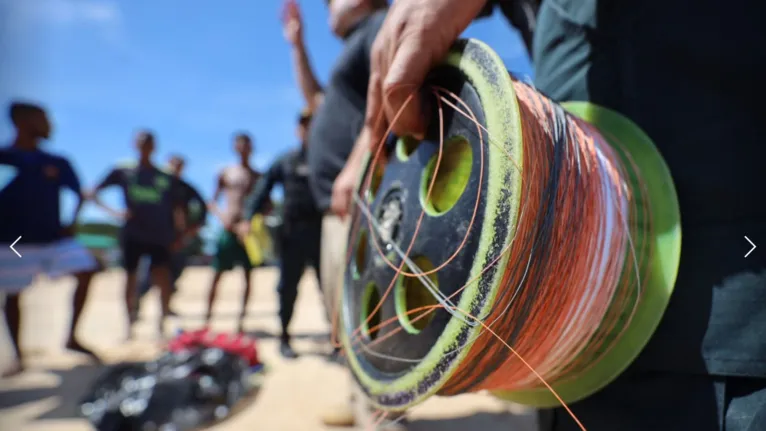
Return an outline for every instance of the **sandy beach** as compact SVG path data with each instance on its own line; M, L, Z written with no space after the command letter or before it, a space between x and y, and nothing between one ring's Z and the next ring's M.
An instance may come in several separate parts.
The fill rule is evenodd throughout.
M326 360L328 328L314 276L309 271L303 279L292 329L295 338L294 347L301 356L297 360L285 361L278 355L276 338L278 327L275 287L278 273L273 267L256 270L246 330L259 339L259 351L269 370L262 387L252 402L239 413L221 423L208 428L212 431L258 430L263 431L318 431L331 429L320 424L319 417L323 409L346 401L350 381L343 368ZM92 429L87 422L78 416L77 402L104 367L90 364L82 357L64 350L63 345L71 315L70 300L74 285L71 279L52 281L42 279L28 290L23 298L23 349L27 354L29 368L23 375L0 382L0 429L24 431L84 431ZM156 292L151 292L144 300L137 339L129 343L123 342L126 321L122 301L124 274L118 270L109 270L96 277L79 334L83 342L96 348L107 363L151 358L159 352L160 340L156 331L159 308ZM522 408L510 405L483 394L472 394L449 398L434 397L408 413L412 431L533 431L534 415ZM207 292L212 273L208 268L194 267L186 270L178 283L179 289L172 306L181 315L172 322L176 328L193 329L202 326ZM239 270L224 275L213 325L213 330L234 330L240 305L242 274ZM0 361L4 366L10 360L7 330L0 331L1 355Z

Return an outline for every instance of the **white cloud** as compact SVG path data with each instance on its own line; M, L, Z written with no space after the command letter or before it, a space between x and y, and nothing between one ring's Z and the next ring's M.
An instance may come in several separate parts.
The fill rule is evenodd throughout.
M42 34L46 34L50 37L58 31L67 31L73 27L84 27L116 46L125 46L124 28L122 18L122 12L117 1L111 0L0 0L0 35L5 42L19 45Z
M31 23L68 25L85 23L103 25L119 22L121 15L118 4L114 1L100 0L1 0L8 8L10 17L15 21L22 21L26 24Z

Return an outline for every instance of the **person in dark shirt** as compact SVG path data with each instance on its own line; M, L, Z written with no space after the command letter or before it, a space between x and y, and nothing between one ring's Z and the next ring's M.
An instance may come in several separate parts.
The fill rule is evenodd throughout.
M0 165L15 169L15 176L0 192L0 291L6 295L4 313L17 359L15 364L3 372L3 378L23 372L23 354L19 347L21 315L20 308L20 295L41 273L53 277L73 274L77 280L77 286L74 294L72 322L66 347L96 358L94 354L79 343L75 335L76 329L86 302L88 290L92 276L99 267L98 262L86 248L73 239L77 219L83 200L79 179L67 159L39 149L41 142L51 136L51 126L44 110L38 106L24 103L13 103L10 108L10 116L16 131L16 137L11 146L0 149ZM77 194L78 200L70 226L62 226L60 208L60 192L63 187Z
M132 327L138 318L137 271L140 260L144 255L151 259L151 271L154 284L160 287L162 316L159 323L160 334L164 333L164 323L170 312L171 287L170 264L171 255L195 232L191 227L179 235L176 226L176 211L182 210L185 206L183 189L177 179L156 167L151 159L155 146L155 138L151 132L143 131L137 135L135 146L139 154L138 164L130 166L119 166L113 169L109 173L96 187L91 195L94 201L108 212L124 222L120 234L120 242L123 264L126 274L125 302L129 321L129 337L132 336ZM98 199L98 192L113 186L120 187L124 198L125 211L117 211L106 206Z
M190 231L185 243L181 245L181 249L172 254L170 261L172 292L177 290L176 283L185 269L187 260L191 252L189 248L193 240L197 238L200 228L204 225L207 215L207 207L205 201L194 187L182 179L182 176L186 163L183 157L179 155L172 155L168 163L168 173L178 180L183 195L182 200L188 204L175 214L175 223L179 236L188 229ZM150 265L146 265L139 279L139 297L144 295L152 288Z
M589 431L642 431L646 430L753 431L766 429L766 260L760 247L743 256L751 247L742 237L747 236L756 243L766 236L766 207L760 199L766 179L763 168L762 102L766 87L761 71L766 68L766 51L760 46L766 38L766 3L744 2L723 8L718 1L702 0L692 3L670 0L661 3L583 0L545 0L540 7L533 47L536 87L557 101L590 101L619 112L636 122L655 142L669 166L678 193L682 216L683 244L676 286L663 321L638 359L620 377L598 393L569 407ZM485 0L397 0L373 47L372 74L381 78L370 86L370 94L386 95L369 104L366 125L372 129L381 111L389 123L402 106L403 98L389 96L389 89L419 87L434 63L443 57L456 38L485 5ZM393 132L401 136L422 134L426 127L419 100L405 108ZM563 408L542 412L542 430L567 431L580 429ZM370 130L370 139L358 142L362 152L372 149L382 130ZM347 201L350 186L337 189L340 201ZM361 163L346 165L348 176L360 171Z
M321 284L327 310L332 316L337 314L337 300L341 287L339 282L345 267L345 253L350 221L339 218L330 208L333 184L349 156L362 128L367 100L367 89L370 77L370 54L373 41L385 18L389 2L385 0L330 0L328 5L330 30L343 41L344 47L332 70L329 81L325 87L320 85L312 70L303 38L301 14L296 2L289 2L286 10L284 28L285 37L292 46L292 56L299 86L308 105L315 113L309 132L308 158L311 190L319 210L324 214L322 224ZM372 415L355 415L353 411L369 411L366 407L358 409L349 404L332 408L323 414L322 421L328 426L351 426L355 424L368 428L374 421ZM391 431L404 428L401 417L396 417L396 421L385 425ZM360 391L353 396L355 401L364 402Z
M306 142L307 128L311 120L310 111L304 111L299 118L298 129L298 136L302 143L300 147L285 154L276 160L258 182L254 191L246 202L239 228L240 234L245 235L250 231L250 221L255 214L264 210L267 206L272 189L277 183L283 186L284 199L282 209L283 223L280 238L280 278L278 286L280 305L281 336L280 353L287 358L293 358L297 356L290 344L289 325L291 321L298 292L298 284L307 266L312 265L319 279L320 240L321 230L321 214L317 209L309 187L309 169L306 159L307 146Z
M336 177L343 167L357 137L364 119L367 86L369 81L369 55L372 42L385 17L387 0L334 0L329 3L330 22L333 32L344 41L343 51L334 66L328 83L324 88L319 84L312 70L303 38L301 17L297 5L288 6L284 34L292 46L292 54L298 82L307 104L315 113L308 139L313 142L308 151L308 161L311 167L312 189L321 211L329 210L332 185Z

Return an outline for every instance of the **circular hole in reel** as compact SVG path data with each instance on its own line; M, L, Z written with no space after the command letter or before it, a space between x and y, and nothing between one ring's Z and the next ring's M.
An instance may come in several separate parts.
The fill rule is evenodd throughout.
M439 286L437 273L433 272L427 275L415 276L400 275L394 291L396 311L399 322L406 332L414 335L419 333L427 327L433 318L436 311L432 308L439 303L437 299L425 285L421 277L427 277L438 291ZM419 256L412 259L417 269L410 268L407 264L404 268L404 272L418 274L432 271L435 267L431 261L424 256Z
M473 161L473 156L471 146L467 139L461 136L454 136L445 141L438 172L436 172L436 165L439 155L438 151L432 156L423 172L420 191L421 202L427 214L435 217L446 213L457 203L469 183ZM428 189L435 176L435 180L429 197Z
M385 168L382 163L378 162L375 166L374 169L368 190L366 190L366 197L369 203L373 202L381 185L384 173ZM366 174L365 175L365 181L366 179Z
M402 137L397 140L396 147L396 154L397 158L401 161L406 162L410 157L417 149L421 142L413 137Z
M375 340L379 334L380 328L382 307L377 307L381 300L381 295L379 294L377 286L372 282L367 284L364 290L362 300L362 307L360 319L362 332L365 337L369 340ZM377 308L378 309L373 316L372 313Z
M353 274L355 279L359 279L363 273L366 267L367 250L368 238L366 230L360 230L358 237L356 248L354 255L354 269Z

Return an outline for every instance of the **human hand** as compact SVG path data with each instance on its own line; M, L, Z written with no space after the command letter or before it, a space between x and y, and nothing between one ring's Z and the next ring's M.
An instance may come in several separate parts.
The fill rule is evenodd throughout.
M352 195L355 192L358 181L361 168L361 163L356 163L350 159L335 180L333 184L330 209L332 213L338 216L342 219L346 217L351 207Z
M356 143L343 168L333 183L330 207L330 211L342 219L347 215L350 210L352 202L352 194L356 192L356 188L361 174L364 167L365 158L367 153L370 131L370 127L364 126L361 131ZM375 162L380 166L384 166L387 162L387 155L382 152L379 154L374 154Z
M371 131L368 146L374 153L390 124L393 133L400 137L409 135L422 138L427 126L421 99L417 97L408 98L421 87L428 72L445 57L450 47L486 4L486 0L397 0L392 5L373 45L371 56L371 68L365 124ZM394 125L394 117L400 113Z
M69 238L74 236L76 231L76 229L75 225L71 225L67 226L63 226L61 232L61 236L64 238Z
M185 242L185 238L186 237L182 236L178 238L171 244L170 251L174 253L177 252L183 248Z
M283 32L286 39L291 45L295 46L303 42L302 25L302 20L300 8L296 0L287 0L284 5L283 14Z
M125 210L121 211L116 210L114 211L113 211L112 215L122 221L128 221L131 217L132 219L132 214L129 210Z
M243 220L234 225L234 232L237 237L242 241L250 234L251 228L251 222L247 220Z

